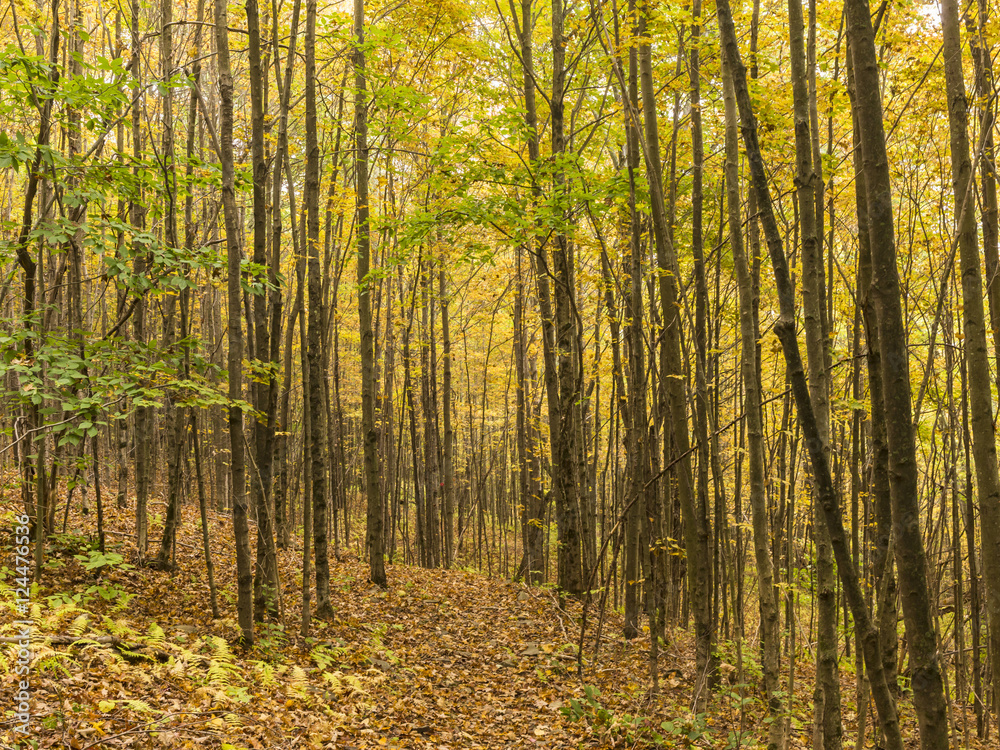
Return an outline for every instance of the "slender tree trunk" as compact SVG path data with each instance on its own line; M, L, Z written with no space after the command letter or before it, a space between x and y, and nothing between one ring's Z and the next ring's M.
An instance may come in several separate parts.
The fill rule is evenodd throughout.
M445 260L442 258L439 273L439 292L441 312L442 338L442 393L441 402L443 413L442 419L443 431L443 476L442 487L443 491L442 504L444 533L443 538L445 567L451 567L455 550L454 545L454 434L452 422L452 348L450 334L449 301L448 297L446 273L444 268Z
M202 544L206 565L206 575L208 582L212 615L213 619L218 619L220 615L214 573L214 566L211 554L209 523L207 513L207 500L202 463L202 456L196 410L190 409L190 435L191 447L194 453L196 475L202 531Z
M309 357L309 345L307 329L307 315L303 313L299 316L300 369L302 380L302 462L303 492L302 497L303 543L302 608L300 624L300 633L303 638L308 637L312 615L312 602L311 579L313 531L313 479L312 442L314 434L312 423L312 407L310 403L313 391L310 381L312 373ZM306 275L307 258L301 254L296 269L298 280L298 290L297 295L303 308L305 303ZM300 246L304 246L306 242L305 216L301 221Z
M46 99L40 108L40 118L36 153L30 171L23 201L22 220L15 252L23 277L24 300L22 312L28 334L24 340L23 352L26 361L33 361L35 352L35 338L40 336L36 295L42 273L39 262L34 259L29 248L34 221L33 208L44 170L40 169L43 148L49 145L53 96ZM34 514L35 550L35 581L41 581L45 544L45 518L47 514L47 505L44 490L44 459L45 437L44 433L31 439L38 447L33 451L30 444L23 448L27 455L23 464L22 487L23 501L27 515ZM52 27L50 35L50 85L54 90L59 78L58 64L60 33L58 0L53 0L51 8ZM30 434L41 430L43 422L39 405L33 402L28 406L25 430ZM31 486L36 485L37 492L33 503L31 498Z
M900 694L897 678L898 622L897 595L893 561L890 546L892 531L892 514L889 488L888 449L886 438L885 417L882 409L872 409L870 413L871 435L871 465L870 492L876 523L873 568L875 579L878 624L880 635L882 659L887 683L894 695ZM858 227L858 274L857 291L866 337L866 365L871 403L882 404L883 392L879 338L871 280L872 267L868 226L868 213L859 130L856 112L852 115L854 123L854 157L856 212ZM853 98L856 94L853 73L853 60L849 44L848 51L848 91Z
M942 750L948 747L948 731L944 690L937 652L937 636L932 620L919 518L919 498L914 430L912 416L907 344L896 258L889 165L886 152L879 84L879 70L869 9L864 0L847 0L846 6L857 93L856 99L865 174L874 297L882 360L883 398L887 437L894 548L897 565L909 653L914 700L923 750Z
M384 557L383 507L379 483L378 448L378 432L375 422L375 345L372 327L370 260L370 241L368 191L368 164L366 87L364 46L364 0L354 0L354 34L355 38L354 61L356 95L355 108L355 140L358 252L359 316L361 337L362 381L362 431L364 446L365 493L367 498L367 547L370 563L370 576L372 582L383 588L387 586Z
M166 501L167 505L160 547L154 565L161 569L169 568L180 520L181 466L184 446L186 442L183 410L176 404L173 395L168 395L165 412L168 491ZM169 248L179 248L175 199L177 195L176 166L174 156L173 89L168 85L162 97L162 148L161 159L164 183L164 239ZM173 66L173 45L172 2L165 0L161 5L160 53L161 59L161 75L164 80L170 79ZM168 294L163 303L163 332L162 345L168 356L175 356L177 343L176 320L177 296Z
M292 343L297 319L302 312L302 290L299 286L288 320L285 334L284 375L280 392L280 408L277 415L275 435L275 460L279 477L274 490L274 519L278 546L284 550L288 547L291 529L288 508L288 474L290 398L292 359ZM279 87L279 115L278 138L273 167L272 208L272 269L280 264L283 231L282 202L283 171L288 158L288 115L301 5L301 0L294 0L283 85L278 75L279 55L275 54L276 81ZM289 188L289 215L293 248L297 250L294 192ZM277 27L275 23L274 48L278 50ZM280 310L273 310L272 315L280 315ZM299 258L299 252L294 252L295 257ZM280 290L277 294L280 301Z
M220 102L220 122L219 133L222 180L222 197L228 261L228 344L230 472L232 507L236 551L238 600L237 605L238 620L244 647L253 645L253 578L245 488L245 477L242 410L236 403L243 399L242 376L243 338L240 312L241 290L240 251L238 213L235 198L235 175L233 151L233 83L229 52L227 6L224 0L215 0L215 23Z
M980 130L982 137L980 161L980 190L982 209L981 223L991 326L993 331L994 356L1000 356L1000 259L998 255L998 236L1000 232L1000 214L998 210L996 160L994 134L996 115L995 87L992 52L988 35L989 3L985 0L977 2L978 24L974 25L967 15L966 22L970 32L970 48L976 68L976 97L980 104ZM971 602L971 646L973 666L973 690L977 724L977 736L984 737L987 729L980 663L979 634L980 630L979 583L976 562L975 529L972 492L968 492L968 509L965 520L970 571L969 575ZM995 536L992 542L983 541L983 545L997 546ZM991 654L995 659L998 651L994 641ZM991 625L991 634L997 633L997 625ZM995 374L1000 385L1000 367ZM967 471L966 476L967 488L969 480ZM998 700L994 696L994 708ZM968 420L967 408L964 415Z
M144 559L148 542L148 527L147 506L150 493L153 469L151 457L152 429L152 415L150 406L141 405L136 408L133 438L135 447L136 537L140 560ZM133 77L132 128L133 174L138 184L142 161L140 119L143 108L142 99L140 21L140 9L139 0L131 0L131 50L130 71ZM133 337L141 348L146 342L146 300L140 297L133 315ZM136 196L130 201L130 222L137 233L145 229L145 210L140 197ZM146 257L138 243L133 242L134 274L141 277L146 271Z
M557 217L553 217L558 227L554 237L553 268L542 271L553 274L555 313L555 354L558 390L557 422L549 425L552 436L552 470L559 542L558 565L560 588L572 596L580 596L584 589L581 518L581 488L578 473L580 399L582 379L578 370L576 352L576 299L572 249L565 231L566 175L562 168L556 168L553 176ZM564 21L565 11L563 0L553 0L551 13L553 62L552 93L550 98L551 128L551 147L554 160L561 159L566 149L564 126L564 101L566 86Z
M974 177L968 134L968 115L964 81L958 0L942 0L942 19L944 64L949 111L951 162L961 267L964 338L973 443L973 451L980 509L982 544L982 565L985 581L990 640L991 672L1000 676L1000 475L998 471L995 428L993 418L992 379L990 375L983 288L973 200ZM994 707L1000 694L994 686Z
M627 456L629 467L629 491L625 501L634 504L626 513L626 637L633 635L638 623L639 565L640 551L639 528L640 514L644 514L647 531L645 535L648 557L646 584L650 622L650 665L652 690L658 692L658 646L663 637L664 607L663 544L657 541L660 515L659 496L654 487L647 486L649 474L648 414L646 396L647 382L643 317L642 262L644 247L640 217L636 203L636 175L641 163L638 124L634 117L628 120L626 134L629 189L629 226L628 287L623 294L626 319L630 322L624 334L628 353L628 432ZM638 112L638 55L634 45L629 48L628 95L632 113ZM630 2L631 9L634 14L634 2Z
M887 685L882 667L878 635L873 625L850 554L850 549L843 525L838 495L829 468L826 452L816 422L796 336L794 295L782 240L773 211L767 177L758 141L757 130L747 83L746 70L741 61L728 0L716 0L723 54L733 73L733 80L740 117L743 138L776 283L780 306L780 316L774 327L785 356L787 374L796 406L798 421L809 452L817 497L823 510L842 583L865 651L865 658L879 715L889 750L902 750L903 746L895 704Z
M304 199L306 214L306 244L308 287L308 332L307 336L308 382L308 403L310 423L310 452L312 495L312 521L315 552L316 584L316 616L322 618L333 617L333 609L330 598L330 582L327 525L327 481L326 472L327 456L326 413L323 396L323 382L321 312L322 298L319 253L319 226L320 156L317 133L316 66L315 54L317 9L316 0L307 0L305 47L306 107L306 166Z
M518 268L517 295L515 299L514 324L515 365L517 376L517 444L519 464L519 497L522 531L522 559L517 572L528 584L539 584L543 577L543 526L545 513L544 498L541 488L537 434L532 399L534 378L528 356L525 329L525 294L522 269L522 257L523 249L519 247L517 260ZM460 508L459 519L461 525L462 516Z
M748 453L751 513L760 610L763 685L769 712L768 750L781 750L784 746L783 702L779 684L780 620L769 543L770 534L765 492L765 466L762 399L756 364L756 345L759 335L753 313L753 288L749 265L743 248L739 193L738 117L730 67L724 63L722 72L726 127L726 157L725 170L730 244L736 269L740 302L741 368L744 391Z
M714 633L711 617L711 575L708 542L707 519L702 516L692 485L686 403L681 360L681 319L679 313L675 252L671 242L662 189L659 139L650 43L645 36L645 6L640 11L640 42L638 51L645 137L644 152L651 198L653 228L659 272L664 355L659 376L666 381L666 402L670 423L668 442L672 450L670 461L675 467L687 558L688 595L695 619L696 666L699 677L695 690L696 701L703 704L709 697L705 684L710 676Z
M266 370L266 375L258 374L252 386L255 415L253 422L254 462L250 483L257 523L256 561L254 579L254 618L261 622L266 613L277 616L278 577L274 532L270 510L274 421L274 409L271 396L275 381L276 362L271 361L271 343L268 322L268 289L258 277L253 301L254 353L257 367ZM267 217L266 194L268 164L264 151L264 118L265 76L262 69L260 24L258 0L246 0L249 59L249 80L251 107L251 155L253 182L252 196L253 212L253 263L265 273L268 284L275 289L277 277L267 258ZM280 212L280 202L274 209Z
M822 238L817 226L816 184L823 182L814 167L810 121L811 116L801 0L788 0L788 16L793 90L796 157L796 177L803 277L802 290L810 393L820 437L828 456L832 457L830 450L830 426L829 389L826 373L826 336L823 305L825 284L822 256ZM840 750L842 738L836 621L837 613L834 564L827 531L818 502L814 502L814 533L816 545L817 639L816 664L817 673L814 697L814 750Z
M692 6L692 23L689 47L690 116L692 147L692 232L691 249L694 262L695 288L695 420L698 461L697 491L695 497L696 530L699 553L705 559L698 565L699 585L706 601L695 603L695 607L708 607L708 613L701 612L701 619L708 622L713 638L716 625L711 606L714 591L710 551L711 533L708 510L710 455L708 344L708 294L703 251L703 186L704 150L701 121L700 60L701 0L694 0ZM706 706L709 687L715 679L714 655L709 647L704 665L699 667L699 684L696 688L696 696L702 696ZM696 612L696 629L699 616Z
M433 297L430 293L431 274L430 259L420 258L417 271L421 293L420 359L421 367L421 408L423 423L424 472L424 522L426 549L426 566L437 567L440 563L440 519L439 510L440 494L438 441L435 419L436 413L433 382L436 372L432 344L434 333Z

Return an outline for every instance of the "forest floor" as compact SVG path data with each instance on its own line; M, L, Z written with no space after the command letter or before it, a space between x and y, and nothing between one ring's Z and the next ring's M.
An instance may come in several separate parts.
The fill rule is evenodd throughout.
M108 564L95 572L84 568L86 541L97 523L93 515L69 518L70 533L58 535L48 551L42 588L32 592L36 639L31 669L32 725L37 746L95 750L99 748L413 748L756 747L766 730L760 693L749 660L744 684L730 667L706 714L694 716L689 709L694 678L693 645L685 631L673 631L660 661L661 691L649 695L648 636L627 644L621 636L621 617L611 612L605 618L601 650L594 659L595 607L591 607L582 681L575 674L581 604L561 604L550 588L533 588L466 570L432 570L396 565L388 567L390 586L384 591L367 582L366 567L355 560L331 561L334 621L313 620L309 638L298 637L301 614L301 549L280 551L285 625L258 626L256 646L245 653L236 648L235 549L226 532L210 534L223 617L212 620L199 523L182 524L172 573L129 567L135 560L131 511L106 510ZM796 699L791 708L789 750L811 747L811 654L803 650L796 668ZM0 637L16 635L10 536L4 532L0 565ZM17 646L0 645L0 695L15 694ZM843 671L845 748L855 745L854 676ZM16 739L9 700L0 723L0 745L11 746ZM904 737L917 737L908 703L904 707ZM228 528L228 516L211 513L211 529ZM0 507L4 519L15 509L9 490ZM150 547L159 541L159 526L153 523ZM197 508L185 507L184 514L197 519Z

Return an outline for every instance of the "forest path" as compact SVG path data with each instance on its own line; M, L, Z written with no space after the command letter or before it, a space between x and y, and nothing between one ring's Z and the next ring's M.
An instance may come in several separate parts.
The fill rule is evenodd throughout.
M608 616L599 661L591 662L597 611L590 607L584 681L576 677L579 601L561 607L551 588L533 588L468 570L431 570L401 565L388 566L390 588L383 590L367 582L367 568L355 558L331 562L331 591L337 617L331 622L313 620L308 640L298 636L301 613L301 548L279 551L286 626L258 625L256 646L245 654L236 648L234 548L223 533L210 534L222 617L211 619L200 531L195 522L181 525L175 570L166 573L127 565L137 560L130 536L131 513L113 508L105 509L110 563L97 575L81 564L96 519L71 513L67 532L50 543L42 589L34 598L36 627L31 679L33 725L38 727L39 746L93 750L101 748L439 748L515 748L644 747L664 720L687 715L680 727L687 731L693 719L683 710L690 693L690 645L684 636L661 657L664 692L648 701L648 642L623 642L618 615ZM15 634L11 579L0 580L0 637ZM695 745L726 748L728 730L719 723ZM0 646L0 667L12 665L17 649ZM0 687L14 689L14 670L0 668ZM0 744L12 745L11 724L0 724ZM231 522L226 515L211 513L212 530ZM159 540L159 521L155 516L149 539ZM53 635L72 637L52 643Z

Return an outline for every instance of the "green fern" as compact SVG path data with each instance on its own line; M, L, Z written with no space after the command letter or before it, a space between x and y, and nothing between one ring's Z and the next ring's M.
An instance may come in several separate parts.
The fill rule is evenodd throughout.
M163 649L166 645L166 640L164 631L157 623L153 622L149 627L147 633L148 644L157 649Z
M121 701L134 711L139 713L150 714L157 713L146 701L137 699L128 699L130 700Z
M227 642L218 636L209 636L207 642L213 653L208 665L207 675L209 683L216 686L225 687L230 685L233 677L240 672Z
M268 688L272 687L276 684L275 671L274 667L269 663L262 661L253 662L254 671L259 683L263 687Z
M123 593L119 595L117 602L111 610L112 613L119 613L126 610L133 599L137 597L137 594L133 593Z
M234 657L227 641L219 636L209 636L206 641L210 648L214 651L216 659L232 663L234 661Z
M117 620L106 616L102 618L104 626L109 634L124 640L132 640L137 634L129 621L124 619Z
M139 661L154 662L155 660L151 655L140 652L133 651L123 646L119 646L117 650L124 659L133 663Z

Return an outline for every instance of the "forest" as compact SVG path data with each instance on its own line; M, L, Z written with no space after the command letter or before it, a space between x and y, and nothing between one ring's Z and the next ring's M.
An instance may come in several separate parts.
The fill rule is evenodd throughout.
M7 748L709 748L938 750L1000 747L1000 486L996 401L1000 386L1000 218L995 170L1000 27L992 0L263 0L4 0L0 19L0 743Z

